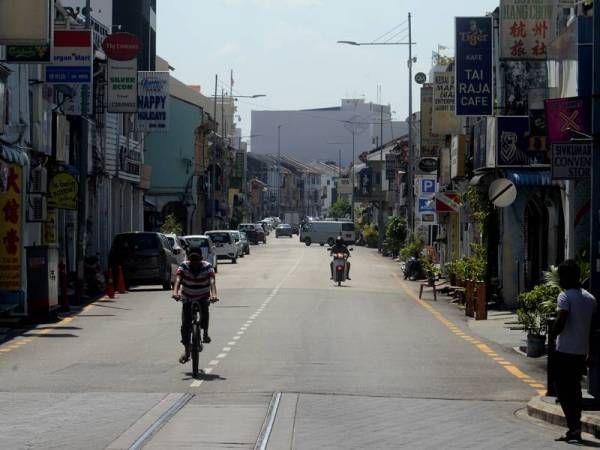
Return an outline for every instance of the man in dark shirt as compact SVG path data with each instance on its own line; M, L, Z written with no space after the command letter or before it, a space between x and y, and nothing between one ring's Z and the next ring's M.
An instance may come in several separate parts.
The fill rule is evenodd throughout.
M329 248L330 254L340 253L344 254L349 257L350 253L344 242L342 237L338 236L335 241L335 245ZM346 260L346 278L351 281L350 274L350 262ZM333 260L330 264L331 277L332 281L334 279L334 275Z

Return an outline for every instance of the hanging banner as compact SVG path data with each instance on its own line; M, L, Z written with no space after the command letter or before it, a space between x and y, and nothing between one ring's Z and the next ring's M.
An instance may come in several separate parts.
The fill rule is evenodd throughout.
M555 36L555 8L559 3L555 0L500 0L500 30L501 38L500 59L510 59L545 60L547 56L547 48Z
M137 58L126 61L121 61L110 59L108 60L107 75L108 80L107 87L107 103L106 108L109 113L133 113L137 112L138 102L138 85Z
M92 33L90 30L84 31L70 31L55 31L54 36L52 60L52 64L45 67L45 77L46 83L69 84L92 83L93 52Z
M455 69L456 73L456 116L488 116L493 115L493 75L492 52L492 17L456 17L455 21L456 55Z
M0 235L0 289L4 290L15 291L21 289L21 263L23 243L22 240L22 180L22 168L14 164L8 164L7 167L6 191L0 194Z
M439 157L441 148L443 148L445 143L445 137L433 133L432 128L433 98L434 89L432 84L424 84L421 90L421 110L420 133L421 137L420 154L421 157Z
M528 146L529 120L528 116L497 116L496 155L496 164L498 167L523 166L527 166L531 164L530 156L527 151Z
M138 73L138 99L137 130L141 132L145 132L168 131L169 125L169 72L161 72L143 71Z
M591 121L592 117L591 106L591 99L588 97L575 97L569 98L550 99L545 101L546 123L549 143L558 142L568 142L573 138L580 139L588 137L591 133Z
M460 118L455 115L455 76L454 72L436 72L434 76L433 113L432 114L432 132L439 135L458 134L461 130L461 126Z

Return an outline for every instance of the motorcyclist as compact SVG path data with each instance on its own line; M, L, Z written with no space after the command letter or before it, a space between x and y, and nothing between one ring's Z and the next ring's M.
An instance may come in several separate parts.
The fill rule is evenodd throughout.
M350 253L348 249L343 240L342 236L338 236L335 241L335 244L329 250L331 254L341 253L349 257ZM350 262L346 260L346 279L351 281L350 274ZM331 279L332 281L334 278L334 266L333 261L330 263Z

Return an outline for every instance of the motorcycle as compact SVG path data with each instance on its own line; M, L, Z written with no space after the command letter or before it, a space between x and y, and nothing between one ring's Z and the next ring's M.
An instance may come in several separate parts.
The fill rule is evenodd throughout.
M346 281L347 277L347 267L349 255L340 252L332 253L333 259L333 269L334 283L335 281L339 287L342 283ZM348 249L351 251L354 249Z
M423 270L422 265L418 258L412 256L406 263L404 267L404 280L410 279L408 280L414 281L418 279L423 278Z

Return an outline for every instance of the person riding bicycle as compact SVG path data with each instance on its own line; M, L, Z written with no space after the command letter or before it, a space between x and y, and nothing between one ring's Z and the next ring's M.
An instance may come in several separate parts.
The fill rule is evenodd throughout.
M192 307L193 302L197 301L200 306L201 323L200 325L203 331L203 343L210 343L211 339L208 334L209 320L209 305L211 301L218 301L215 274L215 272L211 264L203 260L201 253L192 250L187 259L177 270L177 275L173 292L173 298L182 301L181 332L181 341L185 349L178 361L183 364L190 360L190 345L192 329L193 312Z
M349 257L350 253L341 236L338 236L335 241L335 244L329 250L331 254L341 253ZM347 280L351 280L350 275L350 262L346 260L346 276ZM335 279L334 278L334 267L333 260L330 264L331 276L331 280Z

